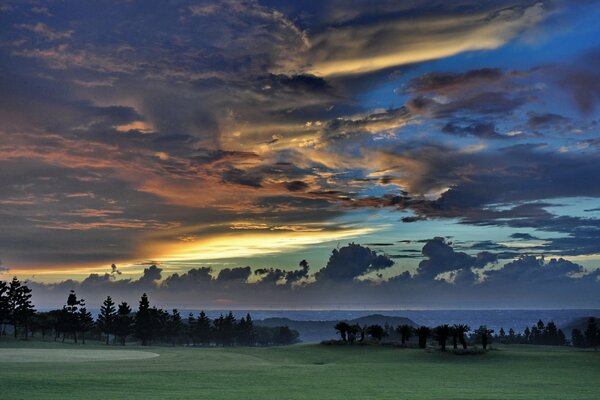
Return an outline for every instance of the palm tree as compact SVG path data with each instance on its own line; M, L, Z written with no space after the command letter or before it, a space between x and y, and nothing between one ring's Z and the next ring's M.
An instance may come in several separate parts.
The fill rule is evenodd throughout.
M367 334L372 338L378 342L380 342L387 334L383 327L379 325L372 325L367 328Z
M352 344L356 341L357 337L357 335L361 333L362 328L357 324L356 324L348 326L348 332L347 330L348 341Z
M401 338L401 344L404 345L408 341L409 341L413 333L413 327L409 325L405 324L404 324L397 327L396 331L400 334Z
M488 329L485 325L481 325L475 332L480 338L482 345L483 349L486 350L490 336L494 331L495 330Z
M335 329L340 335L342 340L345 342L347 341L347 334L350 327L350 325L344 321L340 321L335 325Z
M468 325L462 324L455 324L453 327L454 334L457 336L458 340L464 349L467 349L467 344L465 334L470 331L470 327ZM455 347L453 348L456 348L456 344Z
M442 351L446 351L446 344L447 340L450 335L452 330L450 326L446 324L442 325L440 325L434 328L433 332L438 341L438 342L441 347Z

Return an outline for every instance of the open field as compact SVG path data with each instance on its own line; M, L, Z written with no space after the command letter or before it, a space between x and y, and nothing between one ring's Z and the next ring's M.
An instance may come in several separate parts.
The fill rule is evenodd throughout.
M99 344L77 345L35 341L19 342L2 339L0 343L0 391L3 399L203 399L510 399L600 399L600 351L534 346L520 346L502 347L482 355L459 356L440 352L367 346L348 346L296 345L292 347L208 349L197 348L141 347L105 347ZM71 353L91 351L97 359L100 351L107 351L105 360L82 360ZM5 354L19 355L14 349L26 349L32 362L15 362ZM158 357L132 360L123 358L131 357L138 351L156 353ZM48 354L55 350L56 362L40 362L40 355Z

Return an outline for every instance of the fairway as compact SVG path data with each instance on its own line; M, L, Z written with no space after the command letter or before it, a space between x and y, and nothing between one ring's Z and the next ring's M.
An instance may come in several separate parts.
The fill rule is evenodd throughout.
M370 346L345 347L304 344L286 347L258 348L238 348L128 347L122 350L98 345L77 346L32 342L0 342L0 354L29 355L29 362L8 362L0 356L0 382L3 399L107 399L116 398L139 399L327 399L524 399L600 399L600 352L538 346L507 346L481 355L459 356L440 352ZM53 363L31 357L32 351L57 357ZM136 359L124 359L154 353L160 357Z
M106 350L63 349L34 349L20 348L14 349L0 348L0 363L11 362L57 362L61 363L66 362L114 361L123 360L137 360L155 357L159 354L145 351Z

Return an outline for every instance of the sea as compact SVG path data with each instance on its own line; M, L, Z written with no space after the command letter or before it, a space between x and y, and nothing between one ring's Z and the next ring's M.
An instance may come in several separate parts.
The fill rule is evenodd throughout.
M435 326L442 324L467 324L473 329L483 325L498 332L501 327L507 332L511 327L516 333L523 332L527 326L531 327L540 319L545 322L554 321L558 327L565 326L575 319L583 317L594 316L600 317L600 309L538 309L516 310L506 309L484 310L458 310L451 310L231 310L237 319L250 313L254 320L259 320L276 317L299 321L327 321L348 320L374 314L389 316L409 318L418 325ZM211 318L217 317L221 314L226 314L230 310L205 310L206 314ZM180 310L182 317L186 317L190 312L197 316L200 310Z

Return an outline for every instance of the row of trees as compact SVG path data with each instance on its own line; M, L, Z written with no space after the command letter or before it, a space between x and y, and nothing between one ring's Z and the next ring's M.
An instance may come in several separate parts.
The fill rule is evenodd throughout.
M191 312L185 320L175 308L171 312L151 306L147 295L143 294L139 302L138 310L134 313L129 303L123 302L117 305L110 296L104 300L96 321L86 307L84 299L79 299L72 289L63 308L46 312L36 312L31 301L31 289L24 285L15 277L10 283L0 281L0 332L4 333L6 324L12 326L15 339L21 331L25 339L38 331L44 340L51 333L55 340L69 340L85 343L86 336L105 341L107 345L111 343L125 345L128 339L132 337L140 341L143 346L159 343L211 346L254 346L285 345L298 342L299 333L286 326L278 327L256 327L249 313L238 321L231 312L211 320L203 311L196 318Z
M511 328L507 333L502 327L499 331L497 336L495 337L498 342L505 344L523 344L546 345L563 346L568 344L566 336L562 330L558 328L554 321L550 321L546 324L540 319L536 324L531 327L527 326L523 333L517 333Z
M401 325L395 328L391 327L387 324L383 327L376 325L367 326L351 325L343 321L336 324L335 328L343 341L352 344L356 342L364 342L366 338L379 342L386 338L400 341L402 345L406 345L412 337L418 338L418 347L425 348L430 338L434 339L444 352L447 347L447 343L451 340L453 349L457 349L459 345L464 349L468 348L468 343L480 343L485 351L492 338L502 344L525 344L563 346L570 344L568 340L562 330L552 321L545 323L541 320L531 327L526 327L523 333L516 333L512 328L507 332L502 328L492 337L494 331L489 329L485 326L481 326L470 335L470 326L462 324L449 325L445 324L431 328L424 326L417 328L407 325ZM574 347L600 347L600 330L597 325L596 319L592 317L588 321L584 332L578 329L573 329L570 342Z
M388 325L382 326L378 325L362 326L355 324L351 325L346 322L342 321L335 324L335 329L343 342L353 344L356 342L363 342L369 338L376 342L380 342L387 337L392 337L399 338L401 345L406 346L412 337L417 337L419 348L426 348L429 338L434 339L440 347L442 351L445 351L449 340L451 340L453 348L457 349L459 345L466 350L469 342L477 342L481 343L484 350L487 349L488 344L491 340L492 331L485 326L480 326L470 337L468 334L470 327L463 324L450 325L444 324L431 328L426 326L422 326L415 328L406 324L400 325L394 328Z

